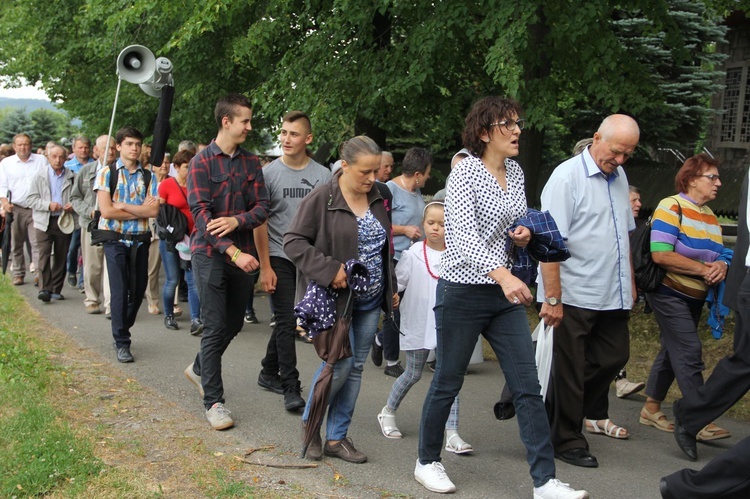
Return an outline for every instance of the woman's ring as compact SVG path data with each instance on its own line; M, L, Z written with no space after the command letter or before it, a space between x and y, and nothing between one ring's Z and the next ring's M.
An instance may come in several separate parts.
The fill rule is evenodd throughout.
M519 300L518 297L514 297L513 299L513 303L515 304L519 304Z

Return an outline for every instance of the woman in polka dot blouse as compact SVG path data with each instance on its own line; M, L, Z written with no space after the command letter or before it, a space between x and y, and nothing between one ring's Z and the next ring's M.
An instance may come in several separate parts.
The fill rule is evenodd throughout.
M446 250L442 258L435 307L437 338L437 367L424 403L420 429L419 456L414 477L428 489L437 492L453 492L455 488L440 462L444 428L451 406L463 383L464 375L479 334L483 334L495 351L512 394L522 440L525 445L536 497L586 498L586 491L575 491L555 478L554 454L548 421L540 391L528 321L524 306L532 304L532 296L526 285L509 271L511 260L505 247L509 237L517 247L526 246L531 238L530 231L524 227L508 230L514 222L525 215L527 209L522 168L510 158L518 156L520 135L524 125L519 104L507 98L487 97L476 102L466 118L463 134L463 145L472 153L453 169L446 196L445 223Z

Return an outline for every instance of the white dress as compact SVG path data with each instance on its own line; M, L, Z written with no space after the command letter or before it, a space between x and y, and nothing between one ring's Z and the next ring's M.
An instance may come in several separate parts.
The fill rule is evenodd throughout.
M437 280L429 274L424 257L424 242L418 242L403 252L395 270L397 276L399 292L406 290L399 306L401 313L401 332L405 335L400 337L401 350L436 349L436 331L435 318L433 309L435 304ZM437 276L439 271L442 252L426 247L430 271Z

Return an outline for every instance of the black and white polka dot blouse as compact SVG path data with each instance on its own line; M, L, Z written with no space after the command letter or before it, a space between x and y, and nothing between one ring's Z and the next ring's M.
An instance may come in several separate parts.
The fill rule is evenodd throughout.
M442 257L440 276L447 281L468 284L496 284L487 274L493 270L506 264L508 257L505 247L509 228L517 219L526 215L527 210L523 171L518 163L509 159L505 159L507 188L505 192L479 158L471 156L463 160L453 169L447 189L445 213L445 230L446 250Z

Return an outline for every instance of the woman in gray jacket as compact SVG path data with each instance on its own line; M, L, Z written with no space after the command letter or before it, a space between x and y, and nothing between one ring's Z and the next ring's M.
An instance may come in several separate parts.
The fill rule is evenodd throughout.
M304 290L307 280L341 291L348 287L344 264L351 259L358 259L369 270L370 284L367 291L356 296L351 324L350 339L353 356L339 361L335 364L330 394L326 433L326 442L324 446L318 434L309 445L306 456L317 461L323 454L356 463L364 463L368 456L355 448L347 434L360 388L363 367L376 331L381 308L389 315L398 303L395 275L391 262L391 227L378 189L373 189L380 164L381 150L371 138L358 136L342 144L340 151L343 166L328 183L317 187L303 200L284 238L284 251L303 275L298 285ZM344 312L348 291L339 292L336 306L337 316ZM307 422L312 396L309 396L303 417L303 425ZM323 362L310 383L313 388L324 364Z

